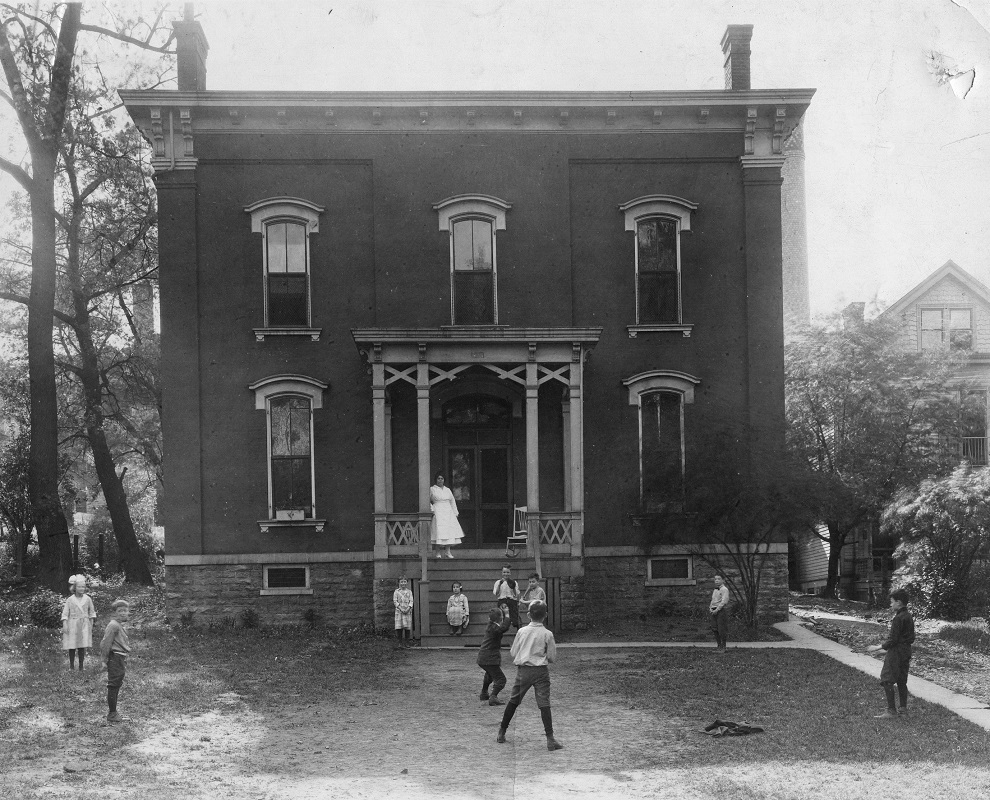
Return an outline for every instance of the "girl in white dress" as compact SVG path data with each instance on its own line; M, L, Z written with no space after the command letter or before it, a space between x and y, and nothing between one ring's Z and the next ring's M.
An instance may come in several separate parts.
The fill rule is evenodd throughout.
M70 576L69 582L72 593L65 601L62 613L62 650L68 650L70 670L75 669L75 658L78 653L79 670L83 670L86 650L92 646L92 635L93 621L96 617L95 608L91 598L86 594L86 579L83 574Z
M431 510L434 514L431 524L431 541L434 545L446 547L444 553L437 552L437 559L444 555L452 560L451 546L459 544L464 536L463 532L457 520L458 512L456 502L450 489L444 486L444 478L443 474L437 474L435 485L430 487L430 494Z

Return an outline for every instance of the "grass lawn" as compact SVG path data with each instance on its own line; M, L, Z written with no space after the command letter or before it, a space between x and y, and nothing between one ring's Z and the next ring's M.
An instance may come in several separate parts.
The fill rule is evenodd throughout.
M155 800L198 798L384 798L462 800L493 798L675 797L680 798L974 798L990 794L990 739L984 731L938 707L916 702L908 719L878 721L882 693L874 681L819 654L800 650L735 650L721 656L709 650L563 650L552 669L554 720L565 750L551 754L544 749L539 715L530 697L518 711L505 746L493 743L501 709L477 702L481 675L472 652L396 651L391 641L359 633L337 634L322 630L170 630L156 627L132 631L134 653L121 697L121 711L134 719L130 724L106 728L102 673L70 673L65 668L56 633L29 628L0 628L0 798L139 798L153 790ZM715 740L698 732L716 717L763 726L765 734Z

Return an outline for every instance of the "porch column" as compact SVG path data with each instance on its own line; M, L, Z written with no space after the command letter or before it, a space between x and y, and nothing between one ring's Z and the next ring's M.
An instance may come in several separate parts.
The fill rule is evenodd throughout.
M394 512L394 493L393 488L394 476L392 463L393 459L392 454L392 404L386 400L384 408L385 438L385 469L386 491L386 510L389 514Z
M383 362L372 362L373 419L374 479L374 503L375 537L374 554L376 559L388 559L387 527L386 521L387 505L386 450L385 395L385 367Z
M575 513L572 519L571 555L579 557L582 555L584 487L583 474L583 399L582 395L583 373L583 355L581 346L575 343L569 373L569 417L570 429L569 444L570 466L570 503L569 510Z
M432 483L431 477L430 430L430 406L429 365L422 360L417 366L417 406L418 438L417 443L418 460L420 535L420 554L425 560L429 549L430 487Z
M563 398L561 403L562 423L563 464L564 486L564 509L568 511L572 510L572 485L570 476L572 464L571 443L570 433L571 429L571 410L570 410L569 396Z
M528 550L537 560L537 571L539 571L539 554L540 550L539 533L539 455L538 394L539 387L537 363L531 359L526 365L526 481L527 491L526 495L528 512L527 524L528 532Z

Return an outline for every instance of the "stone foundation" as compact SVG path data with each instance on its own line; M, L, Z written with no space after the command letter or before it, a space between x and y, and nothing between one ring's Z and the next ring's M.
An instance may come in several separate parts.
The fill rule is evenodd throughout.
M585 556L584 576L559 578L562 630L586 630L592 622L600 623L606 619L636 622L643 617L652 618L659 616L696 616L706 611L711 599L715 570L695 555L693 562L694 585L657 586L647 585L647 560L645 556ZM788 619L788 574L786 553L776 553L768 557L761 576L759 620L761 624L770 624ZM725 574L731 579L738 572L727 560L724 564Z
M310 563L310 586L313 594L293 594L261 595L263 584L263 566L259 564L178 566L166 566L166 604L169 621L173 624L186 621L195 625L220 622L228 619L235 624L242 624L242 614L249 609L257 612L260 625L301 625L312 621L334 627L373 623L375 619L373 600L374 566L372 562Z

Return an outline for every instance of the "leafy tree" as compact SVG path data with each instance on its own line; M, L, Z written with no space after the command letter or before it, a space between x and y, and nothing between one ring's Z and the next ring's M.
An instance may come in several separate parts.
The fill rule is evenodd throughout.
M28 152L27 168L14 159L0 157L0 168L13 177L27 195L31 222L31 278L26 299L29 311L27 340L30 381L30 496L42 564L41 582L59 591L71 567L67 522L61 506L58 489L58 410L53 330L60 263L68 270L79 261L77 227L82 225L83 213L66 216L56 191L61 179L71 188L71 210L79 213L85 200L99 196L114 163L119 163L119 144L110 137L91 138L85 157L80 144L91 135L107 108L92 108L82 75L91 70L100 75L100 64L95 52L77 52L79 33L86 32L164 54L173 35L161 25L162 11L149 23L142 18L113 20L114 28L82 23L80 4L72 2L43 11L32 5L0 5L4 17L0 22L0 63L10 91L0 95L13 109ZM87 433L95 433L94 457L103 477L109 478L105 449L99 443L100 414L94 407L96 386L80 372L78 376L88 397ZM85 342L90 310L78 307L73 295L74 320L62 319L82 335L77 340L81 354L91 347ZM101 195L112 203L106 188ZM150 573L137 579L150 581Z
M901 538L895 555L906 562L897 572L898 581L920 598L931 616L951 620L968 619L974 567L978 559L990 546L990 471L962 464L946 477L923 481L919 487L901 492L885 511L882 522L883 530Z
M945 438L959 429L962 412L959 392L946 390L955 361L949 353L912 353L903 348L898 321L882 317L873 320L842 323L837 319L810 328L786 345L786 384L787 444L796 469L808 472L806 501L820 525L807 528L829 545L826 596L834 597L841 551L857 526L877 523L885 507L902 488L916 484L925 477L945 472L954 455Z

